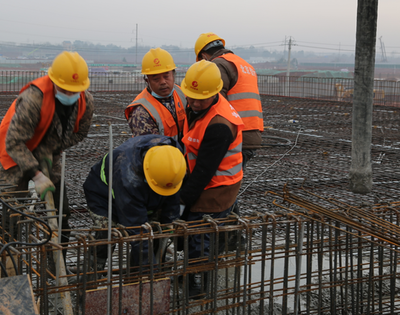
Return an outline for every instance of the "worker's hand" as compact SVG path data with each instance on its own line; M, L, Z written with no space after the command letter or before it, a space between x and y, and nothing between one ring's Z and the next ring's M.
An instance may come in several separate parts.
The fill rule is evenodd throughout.
M50 178L52 178L53 160L53 156L52 154L47 152L48 153L43 153L42 158L40 165L41 168L43 173Z
M55 191L55 187L51 180L47 177L40 171L32 178L32 179L35 185L36 192L39 194L41 199L44 200L47 192L50 191L54 192Z

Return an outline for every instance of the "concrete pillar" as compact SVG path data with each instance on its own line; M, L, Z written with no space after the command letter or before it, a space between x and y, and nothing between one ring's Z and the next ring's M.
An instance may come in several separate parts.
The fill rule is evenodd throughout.
M372 188L372 175L371 158L372 120L373 98L373 90L375 59L376 34L377 26L378 0L358 0L357 17L356 45L355 64L354 87L352 126L352 159L350 171L350 188L352 192L364 194L370 192Z

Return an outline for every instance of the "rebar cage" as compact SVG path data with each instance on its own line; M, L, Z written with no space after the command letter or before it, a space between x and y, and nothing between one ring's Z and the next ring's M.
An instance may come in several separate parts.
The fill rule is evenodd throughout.
M71 297L71 306L73 314L92 314L103 310L106 314L107 300L112 309L111 314L125 314L127 309L137 308L137 314L205 314L209 313L244 314L393 314L399 311L397 268L399 216L400 203L357 208L299 190L299 196L287 191L281 194L274 193L273 211L269 213L256 213L240 218L233 216L217 220L206 217L201 221L193 222L176 221L172 226L164 226L155 222L139 227L140 233L132 237L125 228L114 228L112 240L94 238L95 229L72 231L73 239L67 244L37 244L44 241L48 232L41 222L21 215L15 216L21 240L32 245L12 244L10 253L17 263L18 274L30 274L35 298L39 301L41 314L49 314L57 307L59 313L65 314L63 299L67 292ZM33 203L9 193L1 194L3 213L16 208L44 219L41 202ZM211 240L210 255L191 260L186 256L188 241L192 234L209 235ZM130 242L148 243L150 256L156 256L156 263L130 267ZM109 245L115 246L112 263L108 262L104 270L90 267L90 259L98 246ZM209 282L201 299L191 299L188 295L189 276L195 273L207 274ZM66 263L70 271L60 279L65 277L67 285L60 285L51 266L51 257L66 248ZM228 235L236 234L246 240L235 248L228 248ZM365 218L360 217L356 211L365 212ZM301 199L300 194L308 195L308 199ZM369 218L369 226L361 220ZM3 239L7 238L6 231L2 230ZM111 288L111 295L107 295L107 288ZM3 255L3 262L10 255ZM184 246L179 248L179 239ZM112 271L109 279L106 273ZM380 225L384 221L387 227Z

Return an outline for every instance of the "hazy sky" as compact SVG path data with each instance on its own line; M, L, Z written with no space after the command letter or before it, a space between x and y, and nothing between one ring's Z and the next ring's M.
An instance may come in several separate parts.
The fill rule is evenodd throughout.
M189 0L144 0L140 1L130 0L70 0L66 1L50 0L0 0L0 43L11 41L18 43L43 43L48 42L58 44L65 40L73 41L77 40L88 41L94 44L112 44L124 47L132 47L136 45L136 25L138 25L138 44L151 46L174 45L191 49L200 33L213 32L225 39L227 47L246 46L264 47L270 50L282 50L285 37L291 36L297 45L294 50L314 50L318 52L354 51L355 41L357 0L212 0L193 1ZM387 54L400 52L400 24L398 15L400 11L400 0L380 0L378 14L377 45L381 36L386 48Z

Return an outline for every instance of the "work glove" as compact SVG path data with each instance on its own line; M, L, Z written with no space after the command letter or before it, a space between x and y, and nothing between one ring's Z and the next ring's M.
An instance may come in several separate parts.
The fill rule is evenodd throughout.
M182 204L180 204L180 216L182 216L184 212L186 206Z
M50 191L54 192L55 191L55 187L51 180L47 177L40 171L32 178L32 179L35 185L35 187L36 191L42 200L44 200L47 192Z

